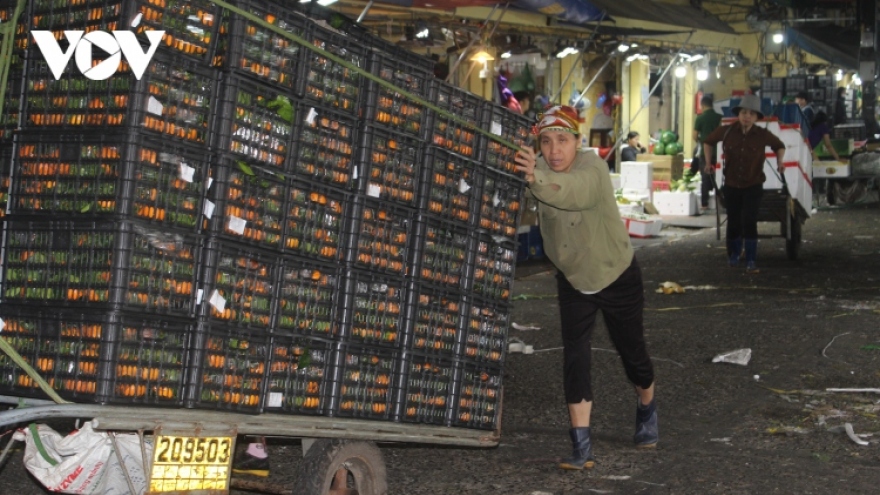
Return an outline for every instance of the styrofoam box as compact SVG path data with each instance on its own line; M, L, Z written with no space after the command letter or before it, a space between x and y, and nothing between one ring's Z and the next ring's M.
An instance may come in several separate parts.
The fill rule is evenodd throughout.
M848 177L851 175L851 165L835 161L829 161L827 162L814 162L813 169L813 178L825 178Z
M631 202L646 202L651 201L652 197L652 190L647 188L645 189L630 189L624 188L621 192L621 196Z
M645 220L629 218L622 218L622 220L626 225L628 232L631 237L644 238L658 236L662 228L662 220L658 219L651 219Z
M610 174L613 190L616 191L622 188L622 186L621 175L617 173Z
M633 214L644 214L644 206L640 204L622 204L618 203L618 208L620 212L621 216Z
M653 164L649 162L626 161L621 163L620 173L621 177L621 187L624 189L651 189L653 178Z
M682 216L687 216L696 215L698 211L698 197L692 192L675 192L659 191L654 194L653 200L653 204L661 215Z

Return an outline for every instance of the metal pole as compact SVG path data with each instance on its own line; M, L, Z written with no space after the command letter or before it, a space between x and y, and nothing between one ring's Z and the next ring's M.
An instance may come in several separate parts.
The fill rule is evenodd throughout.
M549 100L552 103L558 97L560 97L566 83L567 83L574 71L578 64L573 64L568 74L560 84L557 93L552 96ZM598 30L605 18L605 13L600 19L596 27L592 32L589 39L588 39L586 44L588 47L590 43L594 38L598 32ZM582 98L584 93L581 94L576 101L577 103Z
M504 10L501 13L498 19L495 23L488 37L491 39L493 35L505 14L508 8L509 4L505 4ZM473 71L474 65L472 64L469 68L465 76L465 81L467 81L472 71ZM488 73L487 78L488 80ZM494 94L494 87L493 92ZM491 18L491 12L490 15ZM487 21L488 23L488 18Z
M620 145L624 139L624 137L629 131L633 122L650 101L650 96L657 88L666 76L672 67L678 60L679 56L683 50L685 45L689 42L694 33L692 30L687 39L683 43L661 75L658 79L657 83L649 90L649 98L644 101L639 108L636 113L629 121L626 126L621 132L620 136L616 139L614 145L607 155L606 160L613 154Z
M465 48L461 53L451 69L446 79L446 82L451 82L451 79L457 71L458 67L462 61L465 56L479 38L474 38L476 39L471 40ZM488 23L495 11L498 7L498 4L495 4L490 12L487 17L486 22Z
M606 61L593 77L586 87L578 96L574 101L575 106L585 95L600 75L610 63L610 62L614 60L615 56L613 53Z
M363 10L355 22L359 25L366 16L373 5L374 1L375 0L370 0Z

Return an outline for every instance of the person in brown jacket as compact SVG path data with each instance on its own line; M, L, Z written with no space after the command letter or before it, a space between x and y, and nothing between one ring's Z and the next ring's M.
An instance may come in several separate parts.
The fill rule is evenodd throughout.
M763 119L759 97L747 94L733 110L739 119L735 123L717 128L704 141L704 156L710 159L714 147L721 142L721 151L716 157L722 162L723 176L722 194L724 198L727 215L726 241L730 267L738 266L741 252L745 247L746 269L747 273L759 273L756 263L758 237L757 226L759 209L765 180L764 168L767 147L775 153L777 161L776 168L781 177L784 173L785 144L767 129L755 125L758 120ZM716 164L707 161L705 172L715 174Z

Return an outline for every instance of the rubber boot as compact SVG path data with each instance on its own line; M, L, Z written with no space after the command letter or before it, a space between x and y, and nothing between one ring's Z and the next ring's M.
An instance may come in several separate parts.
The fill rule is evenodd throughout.
M738 238L727 241L727 250L729 258L729 266L734 267L738 266L743 243L742 238Z
M658 417L656 405L656 401L652 400L650 404L646 406L642 405L640 401L637 401L636 422L636 431L634 437L634 442L638 448L651 448L655 447L659 440Z
M755 274L760 273L760 271L756 265L757 248L758 240L756 239L745 239L746 273Z
M575 428L571 428L569 432L573 448L572 456L563 460L559 465L559 469L574 470L590 469L594 467L595 463L592 453L590 434L590 427L579 427Z

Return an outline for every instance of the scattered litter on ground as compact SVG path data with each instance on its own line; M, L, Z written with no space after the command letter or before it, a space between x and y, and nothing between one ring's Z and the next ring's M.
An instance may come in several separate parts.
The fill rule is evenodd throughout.
M880 394L880 388L826 388L827 393L828 392L856 393L876 393Z
M684 287L685 290L716 290L720 289L716 286L708 285L703 285L695 286L689 285Z
M822 351L822 356L826 358L829 358L826 354L826 350L830 347L837 338L846 335L850 334L852 332L845 332L834 337L825 347Z
M727 363L741 365L747 365L750 360L752 352L750 348L743 348L716 355L712 360L713 363Z
M521 300L544 299L557 297L556 294L544 294L540 295L536 294L519 294L511 298L512 301Z
M588 489L588 492L603 494L614 493L613 491L596 489Z
M766 432L773 435L805 434L810 432L810 430L805 428L792 426L781 426L777 427L770 427L766 429Z
M645 311L656 311L660 312L664 311L687 310L692 309L711 308L718 307L737 306L741 306L744 304L736 301L732 303L721 303L709 305L694 306L686 307L681 307L653 308L645 308Z
M648 485L655 486L667 486L664 484L654 483L650 482L635 480L634 481L634 482Z
M860 347L860 350L872 351L875 350L880 350L880 345L873 344L869 344Z
M665 294L681 294L685 292L685 290L682 286L677 283L669 281L661 283L659 287L655 292Z
M510 338L508 348L508 353L515 353L532 354L535 352L533 346L525 344L525 342L519 339L515 338Z
M851 423L846 423L844 425L847 436L855 443L862 446L866 446L869 445L869 442L861 439L855 434Z
M756 381L760 381L760 375L757 374L753 376L753 379Z
M531 495L555 495L551 492L538 491L534 491L529 494Z
M537 326L533 325L521 325L515 322L513 322L512 324L511 322L511 327L516 330L525 331L541 330L541 328Z
M710 442L724 443L730 443L731 441L731 437L722 437L720 438L712 438L711 437Z
M600 476L601 479L604 479L616 481L621 481L630 480L632 476L624 475L603 475L605 476Z

